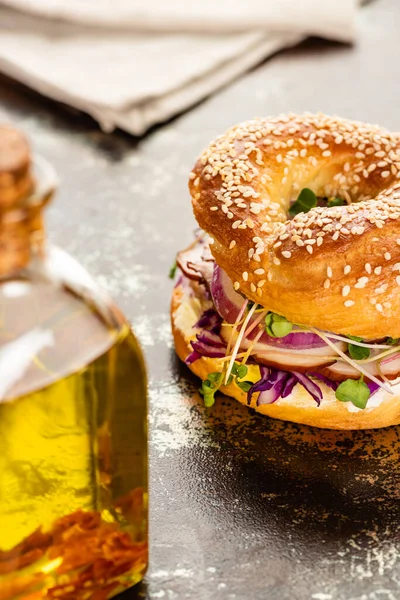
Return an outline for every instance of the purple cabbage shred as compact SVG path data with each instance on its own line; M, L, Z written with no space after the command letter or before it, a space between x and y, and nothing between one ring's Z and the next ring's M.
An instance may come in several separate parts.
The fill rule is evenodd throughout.
M314 399L319 406L322 399L322 391L316 382L312 381L308 375L301 373L284 371L261 365L260 368L261 378L249 389L247 399L249 405L254 393L260 392L257 401L257 405L268 404L275 402L280 398L284 398L289 396L296 384L302 385Z
M196 328L203 328L214 333L219 334L221 329L221 325L223 320L221 316L217 312L215 309L211 308L204 312L198 321L194 326Z
M219 334L221 329L222 317L213 309L207 309L202 315L194 327L203 329L196 335L196 339L191 341L191 345L193 349L190 355L186 358L185 362L187 365L191 364L202 357L215 358L223 358L226 353L226 344Z

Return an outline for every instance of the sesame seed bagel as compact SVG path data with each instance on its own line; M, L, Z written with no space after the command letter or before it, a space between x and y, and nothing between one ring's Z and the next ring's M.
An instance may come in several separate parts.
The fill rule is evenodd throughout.
M289 396L273 404L263 404L258 407L256 402L258 394L254 394L250 406L257 411L270 417L328 429L365 429L385 427L400 423L400 385L396 386L394 395L389 394L382 389L374 395L374 402L370 402L366 410L349 410L351 403L342 403L337 400L333 391L328 387L320 383L323 394L323 400L319 407L303 387L296 385ZM171 306L171 320L176 352L183 362L192 350L190 343L195 337L196 333L194 326L206 307L200 298L192 292L188 293L183 285L179 284L173 290ZM210 373L221 372L222 368L222 360L214 358L202 357L189 365L190 370L204 381ZM234 398L243 404L247 405L247 395L234 383L219 388L222 392ZM260 371L258 365L248 365L248 372L246 379L255 382L260 378Z
M377 126L321 115L292 115L249 121L234 127L210 145L196 163L189 184L195 216L199 224L214 240L211 249L216 261L226 272L234 283L235 289L267 309L285 316L289 321L341 334L358 336L371 340L387 336L400 337L400 174L400 137ZM345 206L317 207L288 219L288 209L303 188L310 188L319 198L337 196L347 201Z

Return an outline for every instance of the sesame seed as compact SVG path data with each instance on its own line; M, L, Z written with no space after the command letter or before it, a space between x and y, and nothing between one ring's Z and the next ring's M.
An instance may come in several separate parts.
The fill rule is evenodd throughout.
M378 174L384 179L391 176L400 178L400 155L397 137L373 125L364 125L346 120L310 114L299 117L292 115L270 119L255 119L231 129L226 135L219 138L201 156L199 165L203 165L201 173L198 167L189 176L193 183L193 200L201 200L200 185L218 176L213 187L209 186L218 203L210 208L211 212L220 212L214 226L220 226L220 217L226 216L233 230L259 228L270 240L272 233L275 240L288 236L297 247L307 246L307 253L312 254L314 245L321 246L328 237L335 241L341 239L352 241L350 236L361 235L372 225L377 229L383 229L388 222L400 219L400 188L382 189L364 216L362 202L373 198L368 193L372 186L365 187L371 174L379 169ZM259 170L257 166L271 163L271 151L277 163L283 163L283 184L290 182L293 193L302 187L297 174L292 175L296 157L300 156L317 169L320 163L315 154L316 147L326 158L335 152L333 144L343 144L340 151L348 155L342 162L338 162L330 184L325 185L322 195L343 197L348 205L340 208L317 207L307 214L301 213L294 218L289 230L282 208L287 198L273 202L264 191L258 203L251 201L261 196L256 186L273 181L270 175ZM256 245L250 258L261 263L260 255L270 248ZM258 215L262 210L263 214L262 224L254 221L248 215ZM286 258L291 256L290 250L284 250L281 255ZM343 265L344 274L348 276L350 265ZM373 271L368 262L364 269L369 274ZM237 211L243 209L242 219L237 219ZM374 275L380 275L380 266L374 268ZM365 285L363 278L359 278L356 285ZM391 253L384 251L384 258L388 261ZM307 158L308 147L312 147L312 155ZM362 175L364 188L358 185L361 181ZM376 237L371 240L378 243L380 239ZM396 243L400 246L400 236Z
M261 275L265 274L265 270L262 268L258 268L260 269L257 269L253 272L257 275Z
M383 293L387 290L388 286L388 284L382 284L382 285L378 287L373 291L378 295Z
M344 302L344 306L346 307L350 307L354 305L356 303L352 300L347 300Z
M229 249L233 249L235 247L236 243L236 242L237 241L233 240L230 242Z
M355 288L360 289L364 288L368 282L369 280L369 278L364 276L360 278L359 278L354 286Z
M329 289L330 285L330 280L328 279L327 278L324 282L323 286L325 289Z
M333 274L332 269L329 265L327 268L327 277L330 278L331 278Z
M351 289L349 285L345 285L342 289L342 296L345 297L350 293L350 289Z
M252 292L255 293L257 288L256 287L254 283L252 282L251 281L250 287Z
M375 307L378 312L382 312L383 310L383 308L381 304L380 303L376 303Z
M248 272L246 271L242 273L242 276L243 280L247 282L248 280Z
M391 254L389 252L385 252L384 256L385 260L390 260L391 258Z
M235 281L234 284L234 289L237 290L240 288L240 285L238 281Z
M290 251L283 251L282 254L283 257L289 259L292 255Z
M262 297L262 292L261 288L257 288L257 293L259 297Z
M276 265L280 265L281 263L282 262L278 259L280 258L274 257L273 259L273 263Z
M382 270L382 268L383 267L379 266L375 268L374 271L374 272L376 275L380 275Z

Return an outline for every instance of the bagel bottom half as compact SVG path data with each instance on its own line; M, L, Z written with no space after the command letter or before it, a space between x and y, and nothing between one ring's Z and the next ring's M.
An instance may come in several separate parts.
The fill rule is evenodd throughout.
M400 383L394 387L394 396L381 389L371 398L366 409L361 410L337 400L334 391L318 381L323 394L323 399L319 407L305 389L297 384L289 396L274 403L256 406L257 394L253 395L251 407L261 413L273 418L304 424L321 428L349 430L379 428L400 424ZM193 291L178 283L173 292L171 306L171 320L176 352L183 362L192 351L190 341L195 338L196 331L194 325L204 311L210 304L206 305ZM221 372L223 363L220 359L203 357L192 363L189 367L193 373L203 380L207 379L208 375L213 372ZM234 383L220 388L221 392L236 399L243 404L247 406L247 395ZM261 378L258 365L248 365L248 373L245 379L255 382Z

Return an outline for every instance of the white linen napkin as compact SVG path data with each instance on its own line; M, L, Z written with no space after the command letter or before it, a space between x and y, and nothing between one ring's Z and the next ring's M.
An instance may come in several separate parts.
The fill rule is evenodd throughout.
M235 0L68 0L2 0L0 8L0 71L20 81L45 95L84 111L93 116L106 131L117 126L139 136L153 125L171 117L200 100L279 49L295 44L309 35L318 35L346 42L354 41L357 0Z

